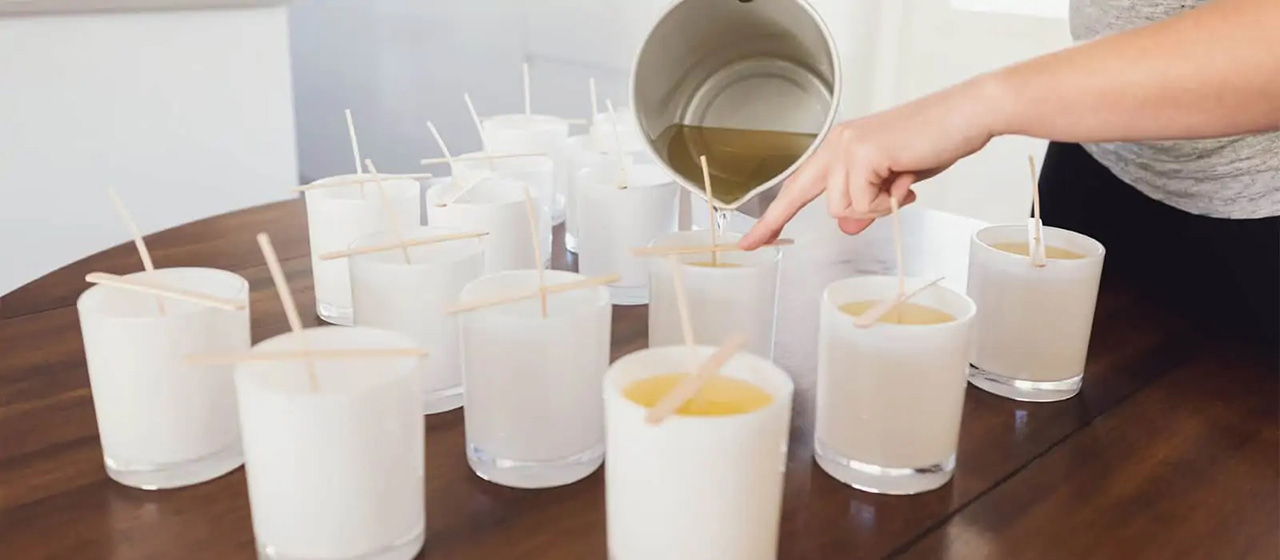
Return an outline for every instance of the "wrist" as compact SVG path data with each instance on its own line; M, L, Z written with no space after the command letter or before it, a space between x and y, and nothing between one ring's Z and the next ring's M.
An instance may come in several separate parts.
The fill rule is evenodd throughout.
M1022 100L1018 97L1012 84L1012 77L1007 70L1001 69L974 77L964 84L968 91L967 96L974 107L979 110L978 125L990 138L1008 134L1017 134L1019 129L1017 123L1018 103Z

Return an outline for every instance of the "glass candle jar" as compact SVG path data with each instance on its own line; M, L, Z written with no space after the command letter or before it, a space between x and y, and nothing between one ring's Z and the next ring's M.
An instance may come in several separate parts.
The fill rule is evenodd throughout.
M524 191L525 185L517 180L486 175L469 188L455 182L443 182L432 187L426 194L429 226L489 233L480 241L484 252L484 273L489 274L509 270L530 269L549 266L551 255L549 230L540 231L544 263L535 263ZM536 215L540 226L547 223L545 212Z
M637 384L679 372L688 373L717 349L708 345L694 348L670 346L637 351L618 360L604 376L604 397L607 431L605 492L607 533L609 557L616 560L651 559L695 560L721 558L766 560L776 558L794 386L788 374L767 360L747 353L736 354L722 367L718 375L744 383L766 398L768 403L747 411L721 414L686 414L679 411L658 424L646 423L647 408L633 398ZM724 395L716 398L721 405L728 401Z
M695 341L711 345L722 344L730 337L738 333L747 333L748 340L745 350L772 360L775 334L775 323L781 250L775 247L765 247L752 252L721 252L713 259L710 253L686 254L677 256L687 297ZM683 340L671 266L668 257L650 257L649 262L649 343L651 347L680 344ZM666 234L653 240L650 247L709 246L711 242L709 231L684 231ZM719 244L736 244L741 237L735 234L718 235Z
M679 187L662 169L654 165L635 165L623 170L614 160L601 166L586 168L576 188L580 203L582 226L590 233L580 243L578 258L579 272L588 276L618 274L621 278L609 287L614 305L637 305L649 302L649 258L632 254L633 249L647 246L654 239L677 230Z
M408 336L417 346L426 350L430 358L421 361L417 369L421 380L423 414L430 414L455 409L462 405L462 376L459 352L457 317L445 311L456 304L464 286L483 275L484 257L480 239L472 238L354 255L350 259L355 324L397 332ZM420 227L403 231L405 239L418 239L462 232L453 228ZM352 249L385 245L396 240L389 231L359 238L352 245Z
M1082 383L1105 253L1103 246L1087 236L1054 227L1043 227L1048 263L1043 267L1034 267L1027 256L1027 225L988 226L975 233L971 240L967 292L978 306L970 358L970 381L979 388L1014 400L1046 402L1066 399L1078 394Z
M860 329L853 324L857 316L873 305L898 293L898 278L888 276L864 276L830 283L822 296L820 316L814 454L819 467L838 480L864 491L888 494L914 494L938 488L952 479L966 387L967 352L975 305L967 296L939 285L928 287L869 327ZM922 279L908 278L908 289L928 282Z
M392 229L376 181L370 179L362 183L352 183L341 186L315 188L305 191L310 250L317 316L328 323L342 325L352 325L351 296L348 263L345 259L320 260L320 256L326 253L345 250L354 239L363 235ZM383 180L382 184L398 225L403 228L421 225L421 186L416 180L392 178ZM348 182L360 176L345 175L317 181L316 185L339 181Z
M128 279L176 288L243 302L243 309L231 311L165 298L163 315L155 296L106 285L92 286L78 298L77 306L96 418L107 476L124 485L147 490L174 488L197 484L228 473L243 463L231 365L191 365L186 356L193 354L234 354L248 351L251 342L248 281L231 272L205 268L171 268L125 275Z
M612 308L605 287L592 288L552 294L547 296L547 316L543 318L538 297L469 311L461 316L461 344L464 374L466 453L471 468L481 478L501 485L520 488L543 488L569 484L588 476L602 464L604 448L603 421L600 396L602 376L609 363ZM521 270L485 276L465 286L461 298L465 302L536 291L539 284L537 271ZM545 271L547 286L585 279L582 275L561 271Z
M235 367L235 383L239 400L249 502L259 558L318 559L414 558L425 539L425 430L421 412L419 358L364 358L313 361L314 385L303 360L247 362ZM404 335L363 327L324 327L276 336L254 346L253 353L354 348L402 348L414 346Z

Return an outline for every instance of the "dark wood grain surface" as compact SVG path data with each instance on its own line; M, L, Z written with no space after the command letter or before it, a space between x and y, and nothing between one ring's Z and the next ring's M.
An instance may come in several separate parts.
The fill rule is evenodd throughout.
M1107 281L1101 293L1083 392L1075 400L1049 404L1018 403L968 389L955 481L934 492L912 497L877 496L851 489L826 476L811 460L817 295L829 281L857 274L893 271L886 229L877 225L861 237L805 239L784 256L775 360L794 376L797 390L785 494L780 558L1280 558L1280 424L1275 351L1204 338L1169 311L1154 307L1123 286ZM129 489L107 479L103 467L74 304L89 271L129 272L140 266L131 246L120 246L72 264L0 298L0 559L252 558L254 553L243 470L192 488L157 492ZM535 491L513 490L481 481L465 465L461 411L426 417L428 539L421 558L604 559L603 472L564 488ZM252 284L253 338L258 341L288 329L252 236L259 231L271 232L307 325L315 324L304 210L297 200L220 216L148 237L157 266L207 266L236 271ZM903 213L909 275L946 275L950 286L963 289L968 237L980 223L915 209ZM642 307L615 307L613 357L646 347L646 309ZM557 237L556 268L574 268Z

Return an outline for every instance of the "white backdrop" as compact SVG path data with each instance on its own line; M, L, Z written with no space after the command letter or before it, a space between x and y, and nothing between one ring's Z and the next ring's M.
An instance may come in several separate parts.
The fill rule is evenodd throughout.
M250 9L0 18L0 295L58 267L129 239L106 197L107 186L116 188L144 232L156 231L226 211L285 198L297 175L285 7Z

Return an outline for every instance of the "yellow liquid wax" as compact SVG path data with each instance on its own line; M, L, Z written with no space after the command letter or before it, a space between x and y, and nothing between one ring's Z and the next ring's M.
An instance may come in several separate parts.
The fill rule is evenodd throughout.
M751 383L738 379L717 375L707 380L695 395L681 406L676 413L687 416L724 416L748 413L762 408L772 403L772 396L762 389ZM685 372L653 376L637 381L624 388L624 396L636 404L649 408L654 406L683 380L689 377Z
M740 268L742 265L735 263L721 261L714 263L710 261L698 261L696 262L692 262L686 263L690 266L713 268Z
M1030 256L1029 242L1008 242L1006 243L997 243L989 245L995 249L1004 252L1022 256ZM1069 260L1084 259L1085 255L1062 248L1046 245L1046 257L1050 259Z
M659 134L656 144L668 164L693 184L703 185L703 177L699 157L706 155L715 198L722 204L731 204L782 173L798 160L815 140L817 134L698 126L676 124L668 127Z
M879 319L879 323L906 325L929 325L946 323L955 321L955 317L938 309L911 302L904 302L899 304ZM852 302L839 306L839 311L854 317L858 317L879 303L879 300Z

